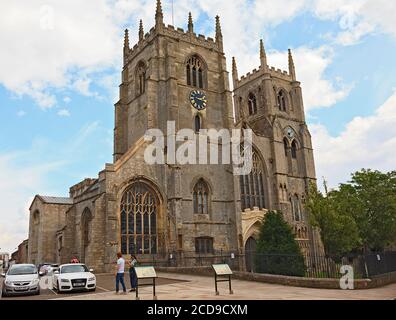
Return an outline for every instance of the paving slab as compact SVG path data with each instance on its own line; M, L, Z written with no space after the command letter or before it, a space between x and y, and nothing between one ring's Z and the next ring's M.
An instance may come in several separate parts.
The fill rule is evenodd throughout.
M184 282L176 282L162 285L157 288L157 294L158 300L391 300L396 299L396 284L389 285L381 288L362 290L315 289L286 286L256 282L239 280L233 280L232 284L234 295L228 294L228 283L219 283L220 296L216 296L214 286L214 278L210 277L168 273L158 273L159 278L178 280ZM116 295L114 291L108 292L68 297L63 297L60 299L69 300L135 300L135 294L130 293L126 295ZM152 289L148 287L144 287L139 290L139 295L141 300L152 300Z

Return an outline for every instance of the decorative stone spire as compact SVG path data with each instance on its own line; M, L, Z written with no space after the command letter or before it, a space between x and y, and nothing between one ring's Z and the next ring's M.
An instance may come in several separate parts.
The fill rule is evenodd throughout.
M139 31L139 41L142 41L144 37L144 31L143 24L142 20L140 20Z
M220 19L220 18L217 14L216 19L216 43L218 44L220 51L223 51L223 37L221 28Z
M288 58L289 70L289 74L292 78L293 81L296 81L296 74L295 67L292 54L291 49L288 49Z
M163 14L162 9L161 0L157 0L156 11L155 19L156 23L156 26L162 26L163 24Z
M266 52L264 46L263 40L261 38L260 43L260 55L261 67L265 70L267 71L268 70L268 66Z
M125 29L124 42L124 52L128 52L130 47L129 46L129 33L128 29Z
M191 12L189 12L188 25L188 32L193 33L194 31L194 26Z
M232 59L232 75L234 84L235 86L235 84L239 79L237 67L236 62L236 60L234 56Z

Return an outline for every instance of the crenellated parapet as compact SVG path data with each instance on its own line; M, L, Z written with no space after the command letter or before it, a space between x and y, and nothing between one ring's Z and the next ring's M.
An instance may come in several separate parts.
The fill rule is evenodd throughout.
M197 34L193 32L186 31L182 28L177 28L172 25L167 25L169 26L164 26L159 30L153 27L150 31L144 35L145 36L131 48L126 52L125 60L125 64L128 64L132 60L148 45L154 40L156 36L161 35L166 36L178 41L185 41L204 48L217 51L220 53L223 53L218 43L211 37L207 37L201 34Z
M242 86L247 83L251 82L251 81L263 76L265 74L269 74L271 78L276 78L287 81L293 81L293 79L291 75L286 71L272 67L268 67L268 70L264 70L261 66L259 68L247 73L247 74L242 76L238 79L236 81L237 87Z
M257 68L247 74L243 75L239 78L238 75L236 62L234 57L233 60L233 76L234 88L242 86L265 75L268 77L286 81L291 82L296 82L296 74L295 67L290 48L288 51L288 57L289 71L285 71L268 65L267 62L267 58L263 42L264 41L260 40L260 59L261 63L258 69Z

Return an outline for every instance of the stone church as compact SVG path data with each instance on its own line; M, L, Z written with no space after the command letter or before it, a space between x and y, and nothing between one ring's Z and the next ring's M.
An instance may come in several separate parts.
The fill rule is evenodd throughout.
M315 170L311 137L305 121L301 85L297 80L294 62L289 50L289 72L273 68L268 65L263 42L259 45L260 67L239 78L235 59L232 60L233 92L230 87L219 16L215 21L215 39L195 34L193 20L190 13L186 30L165 24L160 0L158 0L155 16L155 25L148 33L144 33L142 21L138 33L138 42L130 48L128 29L125 33L124 57L119 101L115 105L114 160L99 173L97 178L86 179L70 188L69 197L64 198L36 195L30 207L29 245L28 260L32 263L52 262L65 263L75 256L97 271L111 271L117 251L126 255L136 254L142 259L154 256L156 260L169 259L169 255L212 255L219 252L240 254L254 252L261 220L268 210L280 210L295 232L295 237L304 252L314 251L317 236L308 225L304 210L304 199L310 182L315 182ZM189 127L197 132L201 129L253 129L253 170L248 176L233 176L232 165L148 165L143 158L147 142L143 139L147 129L156 128L167 131L167 121L175 121L177 130Z

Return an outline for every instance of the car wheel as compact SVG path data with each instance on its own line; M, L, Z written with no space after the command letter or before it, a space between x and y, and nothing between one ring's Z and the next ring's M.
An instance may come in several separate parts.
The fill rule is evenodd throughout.
M95 292L96 291L96 287L90 290L91 292Z
M36 294L34 295L40 295L40 290L37 290Z
M58 280L57 285L57 290L56 290L59 295L61 293L60 284Z

